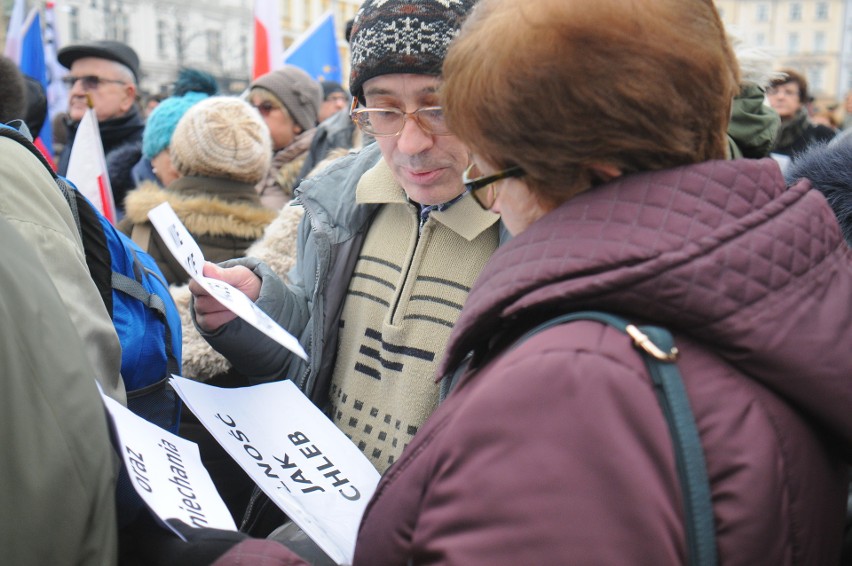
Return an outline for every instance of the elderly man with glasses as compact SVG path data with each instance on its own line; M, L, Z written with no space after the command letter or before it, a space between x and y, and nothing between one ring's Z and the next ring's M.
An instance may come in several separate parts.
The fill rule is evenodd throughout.
M58 61L71 71L63 79L69 90L68 117L66 121L68 132L68 142L59 158L58 172L63 175L67 172L70 154L79 124L91 102L98 120L100 135L103 144L112 191L117 209L122 212L125 193L134 186L130 170L141 158L141 145L144 123L136 103L139 60L134 50L121 42L105 40L66 46L58 52Z
M438 97L440 68L448 45L474 2L470 0L367 0L355 17L351 39L352 57L350 88L353 98L351 117L364 132L375 137L376 142L327 166L297 189L296 200L306 211L299 230L299 251L295 267L284 282L264 264L250 258L205 267L205 275L222 279L239 288L301 341L310 356L306 364L227 311L198 286L193 284L195 323L206 339L253 383L291 379L344 431L381 472L392 464L439 402L435 371L451 331L474 280L500 242L499 216L481 208L466 192L461 179L470 162L469 150L448 129Z

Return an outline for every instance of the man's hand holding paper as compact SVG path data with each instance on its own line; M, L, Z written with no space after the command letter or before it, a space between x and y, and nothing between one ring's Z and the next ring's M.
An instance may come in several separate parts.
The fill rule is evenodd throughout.
M221 307L215 307L205 301L207 319L205 324L210 328L216 328L235 317L222 311L223 307L241 318L277 342L306 361L307 355L298 340L269 317L254 304L259 294L260 280L246 268L230 270L220 269L211 271L204 259L203 254L197 244L176 215L167 201L148 212L148 217L170 251L186 270L195 285L195 294L201 297L201 291L207 294L205 298L219 302ZM224 279L205 276L203 271L215 275L224 276Z
M194 298L195 307L195 317L199 326L206 332L213 332L225 324L236 318L236 314L208 292L202 285L193 280L189 284L189 289ZM261 281L252 271L243 266L224 268L209 262L205 262L202 273L205 278L219 280L227 283L244 294L253 302L257 300L260 291Z

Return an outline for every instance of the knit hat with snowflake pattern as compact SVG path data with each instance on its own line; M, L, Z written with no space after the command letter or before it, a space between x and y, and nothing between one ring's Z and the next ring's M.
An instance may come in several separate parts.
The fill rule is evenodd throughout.
M387 74L406 73L439 76L449 42L456 36L463 21L476 0L365 0L354 19L350 40L351 59L350 80L350 92L363 102L363 84L371 78Z

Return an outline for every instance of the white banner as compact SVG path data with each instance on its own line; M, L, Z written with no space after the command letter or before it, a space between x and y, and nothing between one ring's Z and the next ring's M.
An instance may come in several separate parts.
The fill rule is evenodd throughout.
M206 277L201 274L205 262L202 251L174 212L170 204L166 202L149 211L148 218L170 251L191 277L224 306L265 334L306 361L308 356L298 340L274 321L254 304L246 295L227 283L220 280Z
M140 417L122 405L102 393L103 400L112 417L119 439L122 457L132 484L140 496L157 517L180 537L185 538L168 523L167 519L178 519L192 527L207 527L236 531L236 526L228 510L201 461L197 444L181 438Z
M331 558L339 564L351 564L360 520L381 476L358 448L289 380L241 388L223 389L175 376L170 382L186 405L268 496Z

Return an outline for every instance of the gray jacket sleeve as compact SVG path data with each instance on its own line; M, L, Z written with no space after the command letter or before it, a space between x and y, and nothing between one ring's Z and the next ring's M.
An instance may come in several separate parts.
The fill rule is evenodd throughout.
M191 310L193 322L198 330L213 348L227 358L234 368L255 384L300 376L306 371L306 363L297 356L265 335L243 320L238 318L224 325L212 333L203 332L198 326L193 306ZM302 338L309 320L308 297L302 286L298 271L301 262L297 261L290 276L296 283L287 284L264 263L254 258L241 258L220 263L224 267L242 265L252 270L261 280L261 289L256 305L276 322L298 339ZM302 230L300 226L300 250Z

